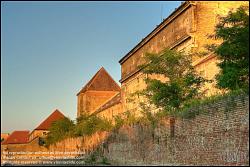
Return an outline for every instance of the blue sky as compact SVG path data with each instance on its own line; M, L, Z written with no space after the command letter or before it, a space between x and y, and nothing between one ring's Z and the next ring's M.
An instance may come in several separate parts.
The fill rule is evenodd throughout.
M163 19L165 18L179 6L182 1L132 2L68 2L64 1L60 2L19 2L1 2L1 114L1 132L11 132L14 130L32 130L46 118L56 108L72 119L76 119L76 109L77 99L76 94L97 71L103 66L118 83L121 76L121 68L118 61L158 25L161 21L161 7Z

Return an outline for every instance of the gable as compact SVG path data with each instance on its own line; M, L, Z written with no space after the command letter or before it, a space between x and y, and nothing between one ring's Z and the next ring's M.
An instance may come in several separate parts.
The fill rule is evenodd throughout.
M81 90L77 95L78 95L87 91L87 90L104 91L120 91L120 87L113 79L103 67L92 77L92 78Z
M65 117L59 110L55 110L52 114L39 125L35 130L48 130L52 124L54 122L60 119L63 119Z

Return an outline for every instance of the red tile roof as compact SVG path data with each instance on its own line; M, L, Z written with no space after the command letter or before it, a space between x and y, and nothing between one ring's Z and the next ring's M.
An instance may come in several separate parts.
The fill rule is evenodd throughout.
M53 122L63 118L65 117L60 111L56 109L49 117L45 120L36 128L34 129L37 130L48 130Z
M29 136L29 131L15 131L11 133L6 140L1 143L2 144L23 144L28 142Z
M92 77L92 79L77 93L77 97L80 93L83 93L87 91L88 90L105 91L120 91L120 87L113 79L103 67Z

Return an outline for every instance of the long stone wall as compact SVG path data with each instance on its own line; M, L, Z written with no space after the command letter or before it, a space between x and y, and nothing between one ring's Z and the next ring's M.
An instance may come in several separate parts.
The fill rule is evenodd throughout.
M74 160L68 163L74 165L80 162L85 160L78 160L88 157L89 153L96 149L108 136L109 132L97 132L90 136L85 136L73 138L68 138L61 141L48 147L40 146L39 143L39 138L36 138L30 142L26 144L17 144L1 145L1 163L18 164L45 164L44 160L48 164L55 162L55 160L67 160L66 157ZM83 164L86 162L82 162ZM62 165L64 164L59 164Z
M1 146L1 153L6 152L6 146L8 152L51 152L53 156L65 156L64 154L56 155L57 152L72 152L87 153L85 156L77 153L73 156L82 156L86 158L90 155L89 152L99 150L99 155L106 157L112 165L202 165L249 165L249 95L240 95L233 98L232 97L220 100L213 103L190 109L190 113L198 110L202 112L194 118L184 119L176 119L174 123L169 118L165 118L160 121L155 129L152 129L150 125L135 124L128 126L127 125L112 133L104 132L99 132L91 136L66 139L47 148L38 145L38 138L27 144L21 144ZM39 157L47 155L41 154L30 154L25 156L33 159L39 161ZM18 155L8 155L14 157Z
M171 126L169 119L165 119L160 122L156 129L152 130L149 126L137 124L130 126L124 126L117 132L112 134L100 148L103 155L109 159L112 164L125 165L147 165L151 164L162 165L249 165L249 96L238 96L233 99L227 99L221 100L213 104L206 105L199 109L204 112L191 119L179 119L175 120L174 129Z

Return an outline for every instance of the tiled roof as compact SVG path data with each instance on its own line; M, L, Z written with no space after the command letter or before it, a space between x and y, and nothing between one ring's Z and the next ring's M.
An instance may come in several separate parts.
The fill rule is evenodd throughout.
M2 144L23 144L28 142L29 131L14 131L14 132L10 134L6 140L1 143Z
M120 91L120 87L113 79L103 67L92 77L92 78L80 91L80 92L76 94L78 95L87 91L88 90L105 91Z
M48 130L53 122L63 118L65 117L60 111L56 109L49 117L45 120L36 128L34 129L37 130Z
M96 110L94 114L95 114L102 111L115 105L121 102L121 96L120 92L115 95L108 101L101 106L101 107Z

